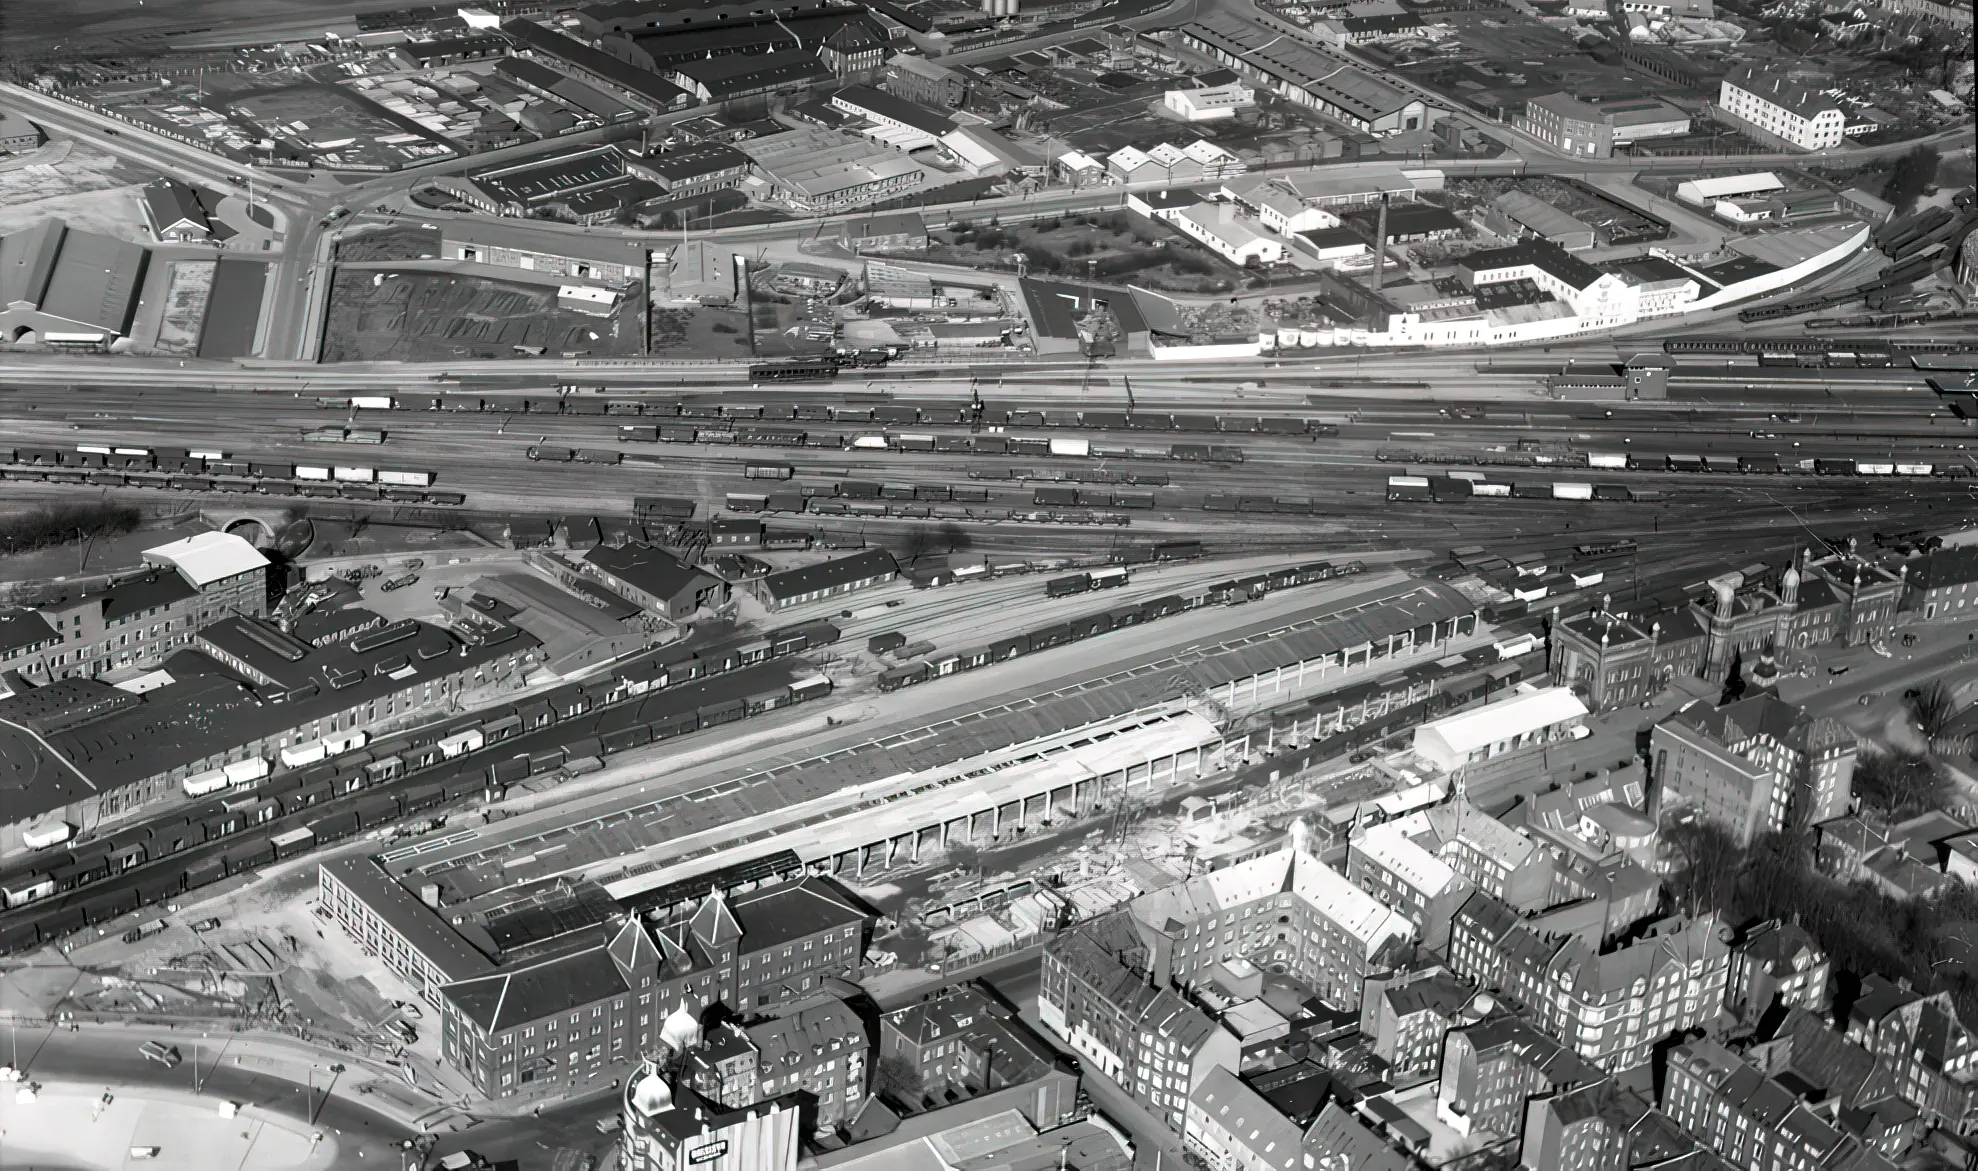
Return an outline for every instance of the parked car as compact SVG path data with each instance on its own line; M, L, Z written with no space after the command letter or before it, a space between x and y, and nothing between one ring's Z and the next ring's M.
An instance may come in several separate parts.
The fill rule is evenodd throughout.
M221 926L221 920L216 917L211 917L192 924L192 930L196 933L204 933L216 929Z
M381 586L382 590L387 592L410 586L417 583L419 579L417 575L408 573L402 576L384 581Z

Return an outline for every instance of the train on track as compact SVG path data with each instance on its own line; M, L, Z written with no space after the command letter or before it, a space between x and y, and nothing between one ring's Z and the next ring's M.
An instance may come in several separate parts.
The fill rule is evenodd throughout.
M1053 458L1126 459L1218 463L1244 463L1244 448L1219 444L1176 443L1154 446L1095 443L1085 438L972 434L819 432L798 429L745 426L711 428L686 425L627 425L618 427L619 442L648 443L693 443L757 447L810 448L877 453L942 452L961 454ZM622 462L664 462L664 457L621 456L611 450L537 447L529 449L530 459L616 464Z
M283 858L432 810L459 798L491 792L581 760L598 758L829 695L833 684L817 674L756 694L714 703L646 722L637 721L642 696L837 642L839 632L825 622L773 631L759 640L636 661L605 680L564 685L541 696L419 731L372 740L360 734L344 738L337 757L224 788L225 795L82 843L50 842L43 852L0 873L0 953L17 953ZM596 734L518 755L504 743L594 714ZM134 879L97 895L90 889L133 871ZM174 857L196 851L201 856L186 865L173 865ZM203 778L187 778L188 795L205 788Z
M0 478L11 481L83 484L106 487L124 487L453 505L464 504L464 494L431 488L437 475L427 470L376 467L354 461L311 463L229 457L223 452L86 443L72 449L52 446L0 447Z
M951 653L919 657L883 671L877 681L881 691L891 691L1079 641L1125 627L1147 623L1206 606L1236 604L1256 599L1275 591L1364 573L1363 563L1318 562L1188 589L1177 593L1055 623ZM1083 590L1065 590L1059 583L1083 579L1086 589L1127 584L1124 570L1102 570L1047 582L1047 594L1055 587L1063 591L1050 596L1066 596ZM1107 574L1103 584L1096 587L1091 579Z
M1749 356L1775 359L1769 364L1931 368L1930 364L1937 356L1972 352L1978 345L1970 342L1911 339L1878 340L1865 338L1693 337L1664 340L1663 351L1669 355Z
M1939 462L1890 456L1885 458L1833 457L1782 458L1772 454L1684 454L1575 452L1537 453L1490 452L1479 455L1382 448L1375 457L1386 463L1521 467L1545 470L1577 468L1617 471L1704 474L1859 476L1865 477L1974 478L1978 471L1971 463ZM1484 476L1473 472L1461 478L1483 481Z
M1153 411L1006 408L979 403L903 403L891 400L869 403L686 401L678 398L612 397L605 393L576 393L573 386L558 391L532 394L458 393L318 398L320 407L342 409L359 400L368 408L401 412L452 412L675 419L710 428L754 421L786 421L876 425L886 427L915 425L1220 434L1262 434L1314 438L1338 436L1338 425L1304 417L1200 414Z

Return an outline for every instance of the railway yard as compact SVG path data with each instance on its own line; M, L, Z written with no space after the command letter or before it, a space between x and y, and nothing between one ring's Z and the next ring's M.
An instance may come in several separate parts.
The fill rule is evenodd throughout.
M1403 759L1418 725L1547 682L1554 623L1592 609L1682 607L1728 566L1788 562L1814 547L1896 549L1961 527L1975 486L1958 355L1910 356L1908 367L1787 366L1746 353L1671 353L1666 399L1580 402L1561 389L1604 358L1597 348L1537 361L1373 360L1234 378L1140 370L847 372L832 384L729 385L698 375L615 377L543 391L512 377L420 393L219 384L195 390L19 381L1 392L0 475L12 500L127 502L153 524L200 525L270 538L304 519L353 543L301 548L292 579L391 624L468 622L456 599L524 578L571 591L590 550L644 542L734 582L726 601L680 616L621 599L604 607L632 638L564 673L538 664L516 691L281 755L263 780L204 773L135 815L74 817L62 840L0 858L0 938L13 995L46 1011L184 1022L272 1022L349 1053L431 1105L475 1102L437 1037L393 1005L433 1003L431 980L366 940L316 874L365 875L508 952L546 955L616 914L676 922L714 891L772 890L801 876L829 876L883 917L869 972L905 981L980 963L1008 908L1050 885L1094 909L1145 887L1152 874L1215 867L1269 845L1294 821L1337 827L1440 798ZM886 552L897 573L850 591L769 604L763 575L821 571L860 550ZM1634 720L1602 714L1547 760L1554 776L1612 767L1633 756ZM1496 811L1531 793L1529 778L1474 781L1468 799ZM1194 793L1219 812L1207 823L1180 805ZM1417 385L1461 373L1461 395ZM19 582L21 598L67 585Z

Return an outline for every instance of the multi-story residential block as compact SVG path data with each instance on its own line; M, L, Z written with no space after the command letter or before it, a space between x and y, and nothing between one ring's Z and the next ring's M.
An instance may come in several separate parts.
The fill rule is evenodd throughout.
M1189 1096L1216 1067L1237 1068L1241 1060L1240 1040L1190 1003L1155 981L1149 950L1128 912L1115 912L1063 933L1045 947L1037 1011L1044 1026L1084 1058L1088 1067L1116 1083L1178 1133L1185 1129Z
M1471 897L1454 920L1448 958L1452 970L1486 988L1496 989L1526 1007L1540 1023L1601 1069L1617 1072L1644 1064L1654 1044L1671 1033L1696 1027L1722 1011L1729 972L1729 930L1713 915L1686 922L1671 920L1616 951L1598 952L1581 935L1552 936L1534 929L1499 901L1480 893Z
M1450 1029L1482 1017L1474 986L1436 965L1388 977L1370 977L1361 1011L1360 1031L1368 1038L1370 1051L1388 1065L1387 1079L1396 1082L1433 1071L1440 1058L1443 1038Z
M1726 828L1742 844L1791 824L1814 825L1844 815L1851 803L1856 744L1853 734L1836 719L1819 718L1766 692L1719 708L1695 700L1652 730L1650 748L1652 779L1648 812L1658 820L1678 810L1690 810Z
M621 1120L620 1166L627 1171L796 1171L801 1127L801 1099L794 1094L727 1111L706 1101L689 1088L672 1089L656 1064L648 1062L626 1084Z
M1807 151L1828 150L1842 144L1846 117L1839 104L1816 89L1794 82L1779 68L1750 65L1721 79L1718 105L1721 111L1761 132L1767 138Z
M215 621L234 616L265 617L269 611L268 560L251 543L234 534L210 531L144 551L149 569L106 586L25 610L0 613L0 670L17 670L31 682L94 676L155 667L171 654L192 644L195 633Z
M1426 847L1472 885L1525 912L1543 906L1551 895L1555 869L1551 857L1535 841L1498 819L1483 813L1463 798L1422 812L1432 837L1410 832L1411 838ZM1398 820L1409 824L1415 814Z
M1918 1108L1926 1125L1939 1125L1966 1135L1978 1127L1978 1111L1974 1107L1974 1083L1978 1083L1978 1043L1959 1017L1947 992L1924 996L1872 973L1863 979L1861 989L1848 1014L1845 1038L1867 1050L1889 1066L1895 1093Z
M1209 980L1213 966L1241 957L1261 969L1287 971L1328 1002L1348 1011L1358 1011L1366 976L1393 966L1405 954L1416 934L1413 925L1298 845L1293 845L1143 896L1131 903L1130 914L1150 952L1150 962L1159 982L1187 987Z
M1666 1113L1707 1146L1735 1166L1753 1171L1893 1171L1892 1164L1821 1116L1787 1089L1713 1040L1701 1039L1675 1048L1668 1060L1662 1106Z
M682 1079L707 1099L731 1109L803 1091L815 1105L815 1116L805 1118L808 1130L832 1130L850 1121L864 1102L869 1081L871 1040L866 1024L844 1000L825 993L775 1006L766 1018L745 1023L725 1021L685 1053Z
M1733 948L1725 1007L1752 1025L1776 1006L1782 1009L1797 1008L1816 1013L1827 1012L1831 962L1801 926L1777 920L1765 921L1750 928Z
M1480 1131L1506 1138L1520 1135L1529 1102L1534 1098L1606 1080L1606 1075L1559 1041L1518 1017L1501 1016L1449 1032L1445 1041L1437 1093L1437 1116L1466 1137Z
M1628 1171L1634 1165L1632 1147L1633 1127L1649 1111L1646 1103L1611 1080L1573 1087L1532 1099L1527 1103L1519 1155L1520 1165L1530 1171Z
M1887 1158L1898 1158L1909 1148L1921 1127L1921 1111L1895 1093L1894 1072L1889 1063L1841 1036L1826 1016L1800 1008L1789 1009L1769 1040L1751 1047L1746 1056L1767 1077L1777 1079L1850 1134Z
M1213 1071L1191 1095L1184 1143L1189 1152L1200 1157L1214 1171L1332 1171L1408 1171L1410 1160L1336 1102L1327 1102L1304 1123L1284 1112L1277 1101L1227 1068Z
M1423 946L1440 953L1447 945L1452 918L1475 887L1451 866L1411 838L1399 823L1388 822L1356 832L1349 842L1347 875L1355 884L1415 923Z
M1003 1005L972 986L964 986L887 1014L880 1021L880 1058L903 1060L917 1071L926 1093L938 1102L949 1089L967 1096L1034 1081L1059 1062L1054 1050Z
M973 988L966 987L887 1013L880 1022L880 1059L901 1059L914 1068L921 1082L936 1094L949 1087L985 1085L989 1054L976 1031L990 1014L986 997Z
M1212 1070L1190 1094L1184 1140L1186 1148L1206 1161L1213 1171L1299 1171L1304 1157L1302 1129L1259 1092L1241 1080L1234 1069L1220 1068Z

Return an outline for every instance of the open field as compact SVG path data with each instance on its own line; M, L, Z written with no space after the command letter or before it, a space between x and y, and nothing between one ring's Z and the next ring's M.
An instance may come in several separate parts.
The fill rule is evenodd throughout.
M394 272L340 270L334 279L325 326L324 362L378 360L439 361L454 357L511 358L524 354L514 347L541 347L552 353L579 351L600 355L628 356L642 352L644 299L642 289L626 299L611 317L597 317L558 308L556 287L428 271Z
M175 261L170 263L170 273L165 305L156 347L167 353L188 357L196 352L217 265L209 261Z
M1243 272L1164 224L1125 212L1051 218L1008 227L986 226L934 232L925 260L1015 272L1014 253L1022 252L1027 272L1038 275L1061 275L1069 279L1123 280L1150 288L1186 292L1219 291L1232 288Z

